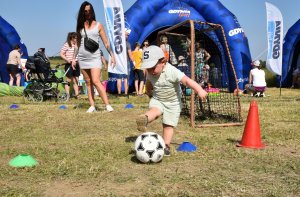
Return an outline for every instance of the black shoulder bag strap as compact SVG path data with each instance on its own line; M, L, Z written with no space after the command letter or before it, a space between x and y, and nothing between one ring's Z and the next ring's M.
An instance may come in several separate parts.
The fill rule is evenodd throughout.
M87 35L86 30L84 25L84 27L85 37L88 38Z

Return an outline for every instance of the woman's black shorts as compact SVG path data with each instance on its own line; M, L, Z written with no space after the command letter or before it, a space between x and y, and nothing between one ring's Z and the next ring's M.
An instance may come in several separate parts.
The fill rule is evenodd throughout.
M67 72L66 75L68 78L75 77L79 77L80 75L80 68L78 62L75 67L75 70L73 70L73 67L72 69L71 64L66 64L65 67L65 72Z
M144 71L139 69L135 69L134 72L134 76L135 80L144 81L145 80Z
M9 74L15 75L19 73L20 72L20 68L19 70L18 65L11 64L7 64L7 69Z

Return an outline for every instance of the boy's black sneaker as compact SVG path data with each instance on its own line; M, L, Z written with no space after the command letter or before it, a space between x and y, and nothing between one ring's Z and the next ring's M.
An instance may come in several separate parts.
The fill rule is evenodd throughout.
M171 152L169 147L167 145L166 148L164 150L164 156L171 156Z

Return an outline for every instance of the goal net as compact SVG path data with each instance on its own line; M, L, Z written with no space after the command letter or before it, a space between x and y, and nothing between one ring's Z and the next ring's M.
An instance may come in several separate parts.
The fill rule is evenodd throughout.
M228 126L241 125L242 123L240 100L239 94L235 94L234 90L237 86L237 80L232 60L230 54L223 28L221 25L198 21L189 20L158 32L157 41L161 47L165 48L169 63L175 66L203 87L208 93L207 99L203 100L199 99L196 93L188 87L182 86L182 114L190 118L192 127Z

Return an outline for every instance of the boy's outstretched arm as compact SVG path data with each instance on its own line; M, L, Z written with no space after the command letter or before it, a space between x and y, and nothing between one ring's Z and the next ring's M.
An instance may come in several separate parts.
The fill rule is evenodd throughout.
M207 93L200 85L193 80L186 76L185 76L181 79L181 83L191 88L198 94L199 98L204 99L206 97Z

